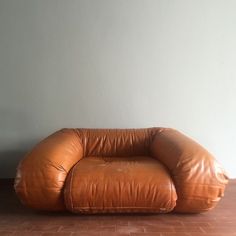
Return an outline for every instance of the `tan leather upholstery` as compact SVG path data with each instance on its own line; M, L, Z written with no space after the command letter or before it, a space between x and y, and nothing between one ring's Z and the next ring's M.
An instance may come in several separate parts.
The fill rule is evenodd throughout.
M15 190L23 204L35 209L55 211L66 209L76 213L135 212L168 212L173 210L177 212L202 212L213 208L223 195L228 179L223 170L212 156L201 146L176 130L163 128L150 128L148 129L64 129L53 134L38 144L19 164L15 181Z
M68 176L65 187L65 202L68 209L73 212L91 213L120 212L168 212L172 210L176 203L176 193L174 185L165 167L158 161L150 157L144 156L132 157L91 157L85 158L78 162Z
M174 129L166 129L162 132L160 132L156 135L154 140L151 145L152 156L156 158L164 164L169 170L175 184L178 198L175 210L177 212L200 212L209 210L214 207L224 194L225 186L228 181L228 179L224 171L210 153L197 143Z
M65 209L63 193L64 182L70 170L83 156L81 143L76 132L68 129L64 129L57 132L47 138L41 142L29 153L26 156L19 165L15 181L15 189L22 202L32 208L46 210L61 210Z
M116 156L120 157L139 156L144 156L150 155L150 145L156 133L157 128L150 128L148 129L78 129L76 130L78 134L83 145L84 151L84 156Z

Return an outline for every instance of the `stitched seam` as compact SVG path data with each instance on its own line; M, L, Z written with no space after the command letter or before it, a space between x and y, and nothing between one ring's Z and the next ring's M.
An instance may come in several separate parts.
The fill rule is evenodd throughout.
M73 211L74 205L73 207L72 193L72 184L74 173L74 169L75 169L73 166L72 170L70 183L69 194L70 204Z
M102 201L105 203L113 203L115 202L113 201ZM150 201L139 201L142 203L150 203ZM118 204L122 202L117 202L117 201L114 203L119 203Z
M181 197L180 200L201 200L199 201L205 200L218 201L222 198L221 197L217 197L218 200L215 200L215 197L214 199L212 198L208 199L210 198L201 197L198 196L194 197Z
M84 147L81 136L80 131L80 129L73 129L78 138L78 140L81 146L83 153L83 158L85 153L84 152Z
M83 147L82 140L81 142L81 137L79 133L79 130L74 130L74 131L78 137L78 140L81 146L82 147Z
M154 209L160 210L159 208L147 207L75 207L72 209L151 209L156 210ZM172 210L172 208L168 208L170 209L166 209L167 211Z
M193 183L189 182L191 183L185 183L187 182L183 183L180 182L175 185L179 187L179 186L194 185L200 186L198 185L204 186L217 187L221 186L225 186L225 184L205 184L197 183Z
M170 185L171 189L170 193L171 201L171 206L173 202L172 197L172 184L171 179L169 179L170 183L171 187Z

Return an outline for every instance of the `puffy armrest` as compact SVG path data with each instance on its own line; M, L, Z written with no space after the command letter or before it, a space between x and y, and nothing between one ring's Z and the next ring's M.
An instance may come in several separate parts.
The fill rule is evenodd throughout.
M14 186L16 192L23 204L36 209L45 210L52 210L56 211L65 209L62 190L67 175L72 166L82 158L83 154L83 149L76 131L72 129L63 129L51 135L42 141L29 153L26 156L21 162L18 167Z
M151 145L152 156L161 161L168 169L174 181L178 197L176 206L174 210L177 212L192 212L194 213L206 211L214 207L223 195L225 187L228 181L228 178L223 170L209 152L197 143L188 137L177 131L172 129L161 129L156 135Z

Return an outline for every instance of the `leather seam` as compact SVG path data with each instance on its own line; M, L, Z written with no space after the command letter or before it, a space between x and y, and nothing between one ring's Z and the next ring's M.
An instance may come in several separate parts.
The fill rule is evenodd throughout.
M102 201L105 203L114 203L111 201ZM140 201L143 203L150 203L150 201ZM78 207L80 207L79 205Z
M182 182L174 184L177 186L175 187L190 185L194 185L199 186L199 185L203 186L218 187L220 186L218 185L222 186L225 186L225 184L208 184L194 183L190 183L192 182L188 183L184 182L186 183L180 183Z
M171 187L170 185L171 189L170 193L171 201L171 206L173 202L172 195L172 188L173 188L172 184L171 179L169 179L170 183Z
M84 156L84 151L82 139L80 134L80 130L78 129L73 129L73 130L78 138L78 140L80 144L83 151L83 158Z
M220 201L221 197L217 197L218 200L215 200L215 198L211 198L199 197L182 197L178 200L195 200L193 201L197 200L201 201L205 200L209 200L217 202Z
M72 209L103 209L101 210L110 209L141 209L139 208L144 209L158 209L159 212L160 210L159 208L147 207L75 207ZM166 211L171 211L172 209L173 208L170 208L166 209Z
M72 185L74 174L74 168L73 166L72 170L70 184L69 192L70 200L71 209L73 210L74 209L72 197Z

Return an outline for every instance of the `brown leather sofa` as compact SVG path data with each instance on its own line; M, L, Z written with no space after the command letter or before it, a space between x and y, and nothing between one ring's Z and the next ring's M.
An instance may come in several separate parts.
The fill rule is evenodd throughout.
M223 195L228 179L223 170L212 156L200 145L176 130L165 128L148 128L146 129L63 129L53 134L42 141L30 152L26 156L19 165L15 181L15 190L23 204L35 209L53 211L68 210L75 213L107 213L124 212L128 213L139 212L165 213L171 211L189 213L195 213L207 211L214 208Z

